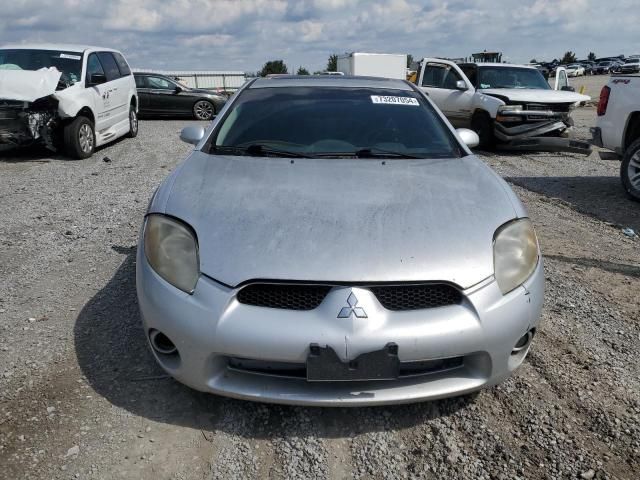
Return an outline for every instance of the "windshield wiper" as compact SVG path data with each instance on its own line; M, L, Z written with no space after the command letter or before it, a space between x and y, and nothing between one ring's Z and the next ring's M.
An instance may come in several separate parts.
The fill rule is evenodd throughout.
M326 152L314 153L314 156L319 157L332 157L341 158L346 157L369 158L392 158L415 159L423 159L424 157L417 156L395 151L391 151L375 148L366 148L348 152Z
M425 157L420 157L415 155L407 154L402 152L392 151L376 148L367 148L358 150L354 153L356 157L363 158L393 158L416 159L420 159Z
M312 158L312 156L307 154L287 150L279 149L256 143L257 144L251 144L247 146L214 146L214 151L217 153L228 153L253 156L262 156L271 155L283 157L300 158Z

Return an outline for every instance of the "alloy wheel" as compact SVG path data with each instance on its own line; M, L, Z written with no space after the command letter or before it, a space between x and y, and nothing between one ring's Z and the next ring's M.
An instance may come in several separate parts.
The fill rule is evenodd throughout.
M194 108L194 112L197 119L202 120L208 120L212 118L214 112L212 104L206 101L200 101L195 104Z
M631 158L627 167L627 175L630 183L632 187L638 191L640 191L640 150L637 150Z
M80 126L79 133L79 144L81 149L83 153L88 153L92 151L94 144L94 140L93 131L90 125L86 123Z
M133 133L137 133L138 129L138 119L135 110L131 109L129 117L130 117L130 128Z

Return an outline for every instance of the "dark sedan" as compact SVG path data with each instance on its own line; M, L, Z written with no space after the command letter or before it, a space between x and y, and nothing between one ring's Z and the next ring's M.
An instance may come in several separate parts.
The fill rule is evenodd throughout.
M190 88L164 75L149 73L134 73L139 99L139 113L143 115L160 116L167 116L188 115L200 120L211 120L225 104L227 97L221 94L207 90Z

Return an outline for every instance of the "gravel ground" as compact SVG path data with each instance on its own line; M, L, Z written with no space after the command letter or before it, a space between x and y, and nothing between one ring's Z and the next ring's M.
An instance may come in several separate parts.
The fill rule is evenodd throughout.
M542 326L525 365L506 383L471 396L406 406L346 409L321 409L253 404L195 392L168 378L155 364L145 344L136 303L134 280L136 237L151 192L190 148L176 139L186 121L141 121L139 137L116 142L85 161L68 161L41 151L27 151L0 158L0 466L0 477L9 479L140 478L166 479L321 478L462 478L467 479L638 478L640 474L640 392L639 343L640 240L623 235L622 226L640 231L640 206L624 197L618 177L619 161L565 154L482 154L484 159L511 182L534 220L546 260L547 289ZM576 136L584 139L596 115L593 107L576 110Z

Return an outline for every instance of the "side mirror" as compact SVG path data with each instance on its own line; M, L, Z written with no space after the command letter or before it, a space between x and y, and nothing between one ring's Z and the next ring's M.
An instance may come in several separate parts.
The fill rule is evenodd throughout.
M176 85L174 91L176 92L174 93L179 93L183 91L184 89L180 86Z
M193 145L197 145L203 138L205 133L205 129L200 126L188 126L183 129L180 134L180 138L183 142L188 143Z
M474 131L469 129L464 128L460 128L456 130L456 131L461 139L469 148L473 148L479 145L479 138L478 134Z
M468 88L466 84L463 80L458 80L456 83L456 89L459 90L464 91L468 90Z
M90 77L90 84L93 85L97 85L101 84L106 83L107 80L105 75L104 74L96 73L92 73Z
M572 86L567 85L562 87L561 88L562 91L566 91L575 92L575 88Z

